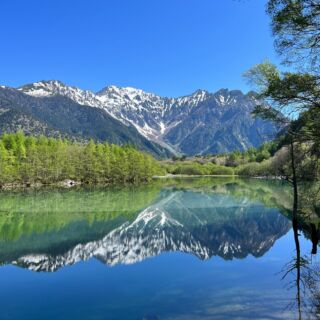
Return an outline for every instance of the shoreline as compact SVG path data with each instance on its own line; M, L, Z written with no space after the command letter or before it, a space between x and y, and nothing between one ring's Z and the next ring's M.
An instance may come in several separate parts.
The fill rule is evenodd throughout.
M168 175L160 176L153 176L152 179L159 179L176 178L190 178L207 177L242 177L238 175L194 175L178 174L172 175L174 174L166 174Z
M179 174L175 175L171 174L160 176L153 176L151 181L142 182L138 183L90 183L75 181L70 179L58 182L46 184L37 182L38 183L7 183L0 185L0 191L15 190L35 189L48 188L52 187L55 188L72 188L82 186L127 186L142 185L146 185L151 182L156 180L175 179L186 179L210 177L215 178L239 178L256 179L273 180L286 181L285 177L257 176L252 176L230 175L191 175Z

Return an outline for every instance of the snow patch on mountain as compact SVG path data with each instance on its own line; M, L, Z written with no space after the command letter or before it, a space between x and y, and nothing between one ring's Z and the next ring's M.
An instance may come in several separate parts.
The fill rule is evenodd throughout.
M166 119L166 115L173 109L184 106L192 109L211 95L206 90L198 90L191 95L177 98L166 98L131 87L119 87L114 85L108 86L96 93L86 90L82 90L76 87L66 85L60 81L54 80L48 81L40 81L17 88L26 94L37 97L44 97L56 95L61 95L66 96L80 104L104 109L115 118L128 125L133 125L141 134L150 139L159 142L164 134L168 132L173 125L172 124L176 125L181 122L170 119Z
M131 87L119 87L114 85L108 86L96 93L66 85L59 81L53 80L51 81L42 81L17 88L26 94L37 97L44 97L56 95L66 96L79 104L103 109L109 114L126 125L135 127L141 135L169 149L177 152L191 149L195 149L194 153L204 153L212 151L212 145L222 145L224 153L230 148L246 149L251 146L255 146L264 141L272 139L270 133L273 129L269 125L262 128L267 132L261 135L261 130L255 134L251 133L258 130L261 124L254 123L251 113L252 109L259 101L252 97L244 94L238 90L221 89L214 94L204 90L198 90L190 95L174 98L161 97L161 96ZM195 136L199 142L203 139L202 144L198 144L198 148L193 148ZM229 129L220 125L219 121L229 122ZM238 126L242 127L245 137L238 134ZM220 130L218 137L222 142L217 141L214 136L216 131ZM239 108L242 119L240 124L237 111ZM224 134L226 130L235 130L235 133ZM227 141L231 146L223 146ZM254 126L253 131L247 126ZM247 117L249 121L243 123ZM227 112L227 117L223 116ZM211 133L208 129L212 128ZM261 142L257 142L260 138Z

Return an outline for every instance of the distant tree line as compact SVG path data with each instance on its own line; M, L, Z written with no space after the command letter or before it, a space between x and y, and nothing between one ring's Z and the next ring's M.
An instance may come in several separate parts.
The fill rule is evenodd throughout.
M86 144L82 144L60 139L41 137L26 136L21 132L14 134L5 134L0 137L0 186L7 183L30 184L40 183L43 184L50 184L60 182L69 179L83 183L136 183L149 181L153 175L158 174L161 170L157 161L151 156L145 153L140 152L131 146L122 146L106 143L95 143L93 140Z

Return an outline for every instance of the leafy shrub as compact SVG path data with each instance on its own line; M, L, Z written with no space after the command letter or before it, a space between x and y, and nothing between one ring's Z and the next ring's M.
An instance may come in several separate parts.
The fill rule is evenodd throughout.
M275 175L270 160L265 160L259 163L257 162L252 162L239 167L237 170L237 174L244 176L270 176Z
M177 162L179 163L169 164L165 164L164 167L168 173L173 174L196 175L233 175L235 171L231 168L223 166L216 165L212 163L207 163L203 164L198 162Z
M215 175L234 175L234 171L233 168L229 167L221 166L215 166L211 169L210 174Z
M177 167L175 169L172 173L175 174L196 175L201 175L206 174L203 169L201 165L197 164L190 164L183 166L184 165L180 165Z

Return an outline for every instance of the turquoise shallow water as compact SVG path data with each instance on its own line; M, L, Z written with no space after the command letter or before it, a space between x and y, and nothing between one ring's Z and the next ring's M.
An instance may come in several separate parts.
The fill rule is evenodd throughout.
M315 319L317 314L315 303L316 289L299 290L299 283L310 281L310 274L318 276L317 255L311 255L312 243L311 225L315 220L302 219L299 225L300 262L300 279L296 267L282 280L283 275L297 260L297 249L292 228L290 188L278 182L229 179L197 179L184 181L157 182L153 185L133 188L50 190L22 192L6 192L0 194L0 293L1 319L146 319L300 319Z

